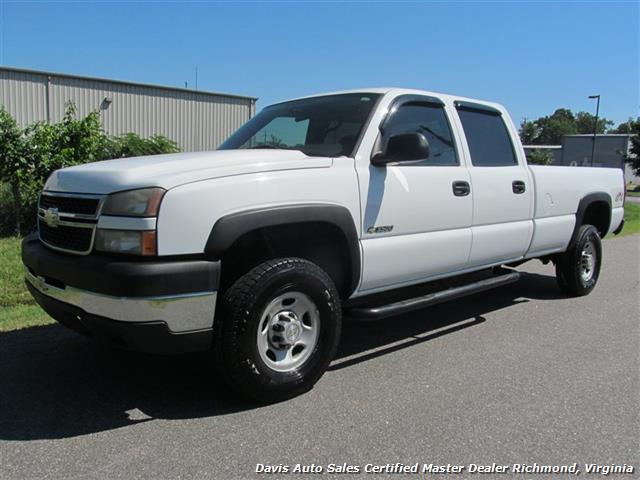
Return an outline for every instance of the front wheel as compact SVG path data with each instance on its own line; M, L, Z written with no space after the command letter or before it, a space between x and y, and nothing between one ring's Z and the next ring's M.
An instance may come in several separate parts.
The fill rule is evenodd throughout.
M596 228L591 225L582 225L578 231L574 246L561 255L556 262L556 275L559 286L563 293L572 296L583 296L589 294L595 287L598 280L602 261L602 249L600 237Z
M283 258L262 263L237 280L224 295L219 316L215 320L215 348L219 368L232 387L242 393L260 401L271 402L283 400L310 390L326 370L336 351L341 331L341 308L339 296L332 280L320 267L306 260L298 258Z

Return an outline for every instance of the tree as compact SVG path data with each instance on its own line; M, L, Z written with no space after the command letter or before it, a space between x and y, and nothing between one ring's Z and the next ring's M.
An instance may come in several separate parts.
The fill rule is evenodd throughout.
M640 176L640 116L635 119L630 117L627 121L619 124L615 129L611 129L608 133L619 134L626 134L633 135L630 140L630 144L629 154L625 156L625 160L631 167L635 174Z
M594 130L595 119L595 115L587 112L579 112L575 115L576 121L576 125L578 133L585 134L592 134ZM598 118L598 122L596 132L598 134L602 134L606 133L607 129L614 124L613 121L603 118Z
M532 121L527 121L526 119L521 122L519 131L521 140L524 145L531 145L535 144L540 134L540 128L536 123Z
M631 144L629 154L626 158L626 162L630 165L633 170L636 176L640 176L640 121L635 121L632 125L633 129L630 133L635 134L631 138Z
M535 120L529 121L523 121L520 126L520 136L524 145L561 145L561 140L563 135L579 134L589 134L593 133L595 122L595 116L587 112L578 112L575 116L571 110L564 108L559 108L552 115L541 117ZM605 133L607 127L614 123L605 118L599 118L597 125L597 133Z
M621 123L614 129L610 130L609 133L620 134L633 134L638 132L638 128L640 128L640 117L635 119L637 120L633 120L633 118L629 118L627 122Z

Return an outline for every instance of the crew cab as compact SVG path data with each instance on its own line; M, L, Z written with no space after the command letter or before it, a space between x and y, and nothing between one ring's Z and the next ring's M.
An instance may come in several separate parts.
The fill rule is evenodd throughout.
M560 290L573 297L588 294L596 286L602 260L601 237L623 229L624 178L621 169L528 166L516 128L504 107L496 103L424 91L393 88L338 92L288 101L265 108L214 151L111 160L56 170L49 178L38 201L38 231L25 239L21 250L28 289L45 311L64 325L117 347L156 353L177 353L210 350L221 375L238 391L263 401L278 401L308 391L324 373L335 354L341 331L342 311L359 320L388 317L436 303L513 282L519 277L515 266L534 258L554 262Z

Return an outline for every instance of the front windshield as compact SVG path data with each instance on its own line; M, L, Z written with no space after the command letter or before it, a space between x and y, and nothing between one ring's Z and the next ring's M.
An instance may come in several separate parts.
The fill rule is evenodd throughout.
M310 156L352 156L360 136L379 95L358 93L333 95L309 98L272 105L263 110L244 125L219 147L220 150L239 149L279 149L298 150Z

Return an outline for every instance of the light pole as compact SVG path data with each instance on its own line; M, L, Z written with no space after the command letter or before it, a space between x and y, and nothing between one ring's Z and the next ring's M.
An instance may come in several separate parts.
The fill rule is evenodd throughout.
M598 120L599 111L600 95L591 95L587 98L592 99L597 99L597 103L593 134L592 148L591 159L591 167L593 167L595 150L596 139Z

